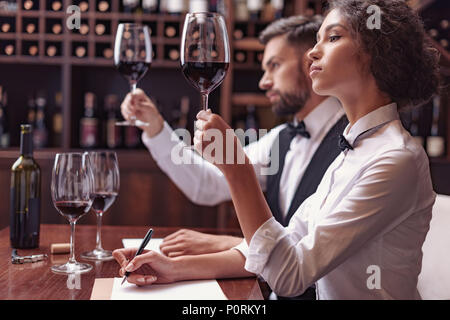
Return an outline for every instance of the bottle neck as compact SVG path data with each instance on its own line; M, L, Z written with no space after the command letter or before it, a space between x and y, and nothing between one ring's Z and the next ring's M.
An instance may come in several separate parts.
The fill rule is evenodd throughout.
M33 153L33 143L31 131L26 133L21 133L20 150L20 154L23 156L28 157L32 157Z

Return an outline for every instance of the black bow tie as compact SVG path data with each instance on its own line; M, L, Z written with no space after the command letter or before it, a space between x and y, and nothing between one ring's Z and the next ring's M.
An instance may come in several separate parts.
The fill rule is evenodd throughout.
M304 121L300 121L296 126L291 123L288 123L288 132L292 135L290 136L295 137L296 135L300 135L304 137L309 139L310 138L310 134L309 133L306 129Z
M345 151L347 149L353 150L353 148L351 144L345 139L344 135L341 134L339 138L339 142L338 145L341 150L341 151Z

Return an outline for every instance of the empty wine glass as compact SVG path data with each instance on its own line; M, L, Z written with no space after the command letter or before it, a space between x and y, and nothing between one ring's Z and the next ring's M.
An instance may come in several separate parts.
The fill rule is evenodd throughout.
M60 265L55 265L51 267L52 271L65 274L76 273L84 273L90 271L93 267L89 264L77 262L75 258L75 246L74 241L75 225L79 218L88 212L92 205L91 194L93 186L93 177L88 155L80 153L58 153L56 155L52 172L51 194L53 203L59 213L69 221L71 227L70 246L70 257L67 263Z
M129 81L131 92L135 91L139 80L143 77L151 65L152 59L152 48L150 35L148 27L132 23L120 23L118 27L115 39L114 56L114 63L119 72ZM135 116L131 116L129 121L116 122L116 125L127 126L148 126L148 123L137 120Z
M96 248L91 251L82 253L81 257L86 259L97 260L113 260L112 252L108 250L104 250L102 247L101 233L102 217L106 210L111 206L118 194L120 185L120 177L117 156L115 152L111 151L99 151L95 152L88 152L93 174L93 187L91 197L93 199L92 208L96 214L97 218Z
M220 14L207 12L195 12L186 15L182 35L180 60L183 74L191 85L193 85L200 93L202 97L202 106L203 110L207 110L209 93L218 87L225 77L229 66L230 58L230 53L228 35L224 17Z

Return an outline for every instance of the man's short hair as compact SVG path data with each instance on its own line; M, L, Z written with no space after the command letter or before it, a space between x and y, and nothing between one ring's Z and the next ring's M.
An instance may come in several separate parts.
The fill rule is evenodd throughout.
M305 46L312 48L316 42L316 33L318 32L323 21L323 17L319 15L315 15L310 17L300 15L278 19L270 24L260 33L259 38L260 42L265 45L272 39L279 36L285 35L288 42L293 45Z

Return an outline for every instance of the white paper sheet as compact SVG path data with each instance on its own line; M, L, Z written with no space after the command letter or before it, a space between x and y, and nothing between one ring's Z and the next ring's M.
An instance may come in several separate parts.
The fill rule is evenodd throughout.
M122 278L114 278L114 282L111 296L111 300L228 300L216 280L201 280L185 281L168 284L155 284L147 286L139 287L134 284L126 282L121 286ZM162 238L152 238L145 249L152 250L160 253L159 247L163 240ZM122 239L123 246L126 248L139 247L143 239Z
M159 247L163 240L162 238L152 238L149 242L145 248L145 249L150 250L157 251L155 252L161 253ZM126 248L138 248L141 244L143 239L135 239L129 238L131 239L122 239L123 246Z
M227 299L216 280L203 280L185 281L168 284L155 284L147 286L139 287L133 284L126 282L121 286L122 278L114 278L114 282L111 296L111 300L227 300Z

